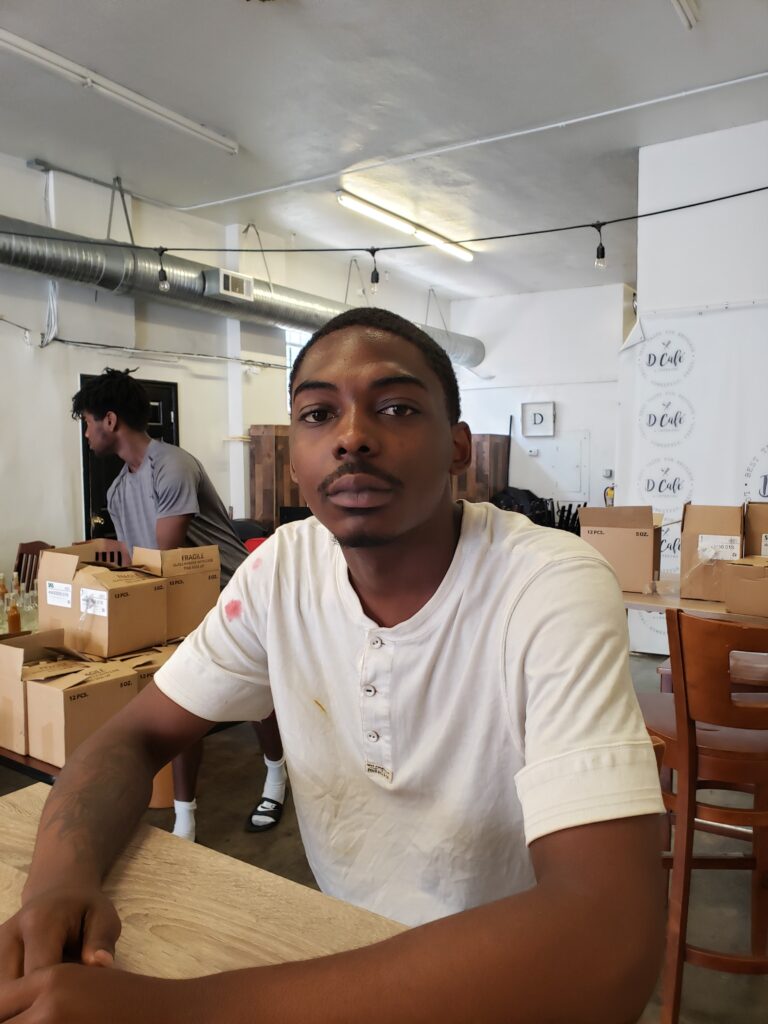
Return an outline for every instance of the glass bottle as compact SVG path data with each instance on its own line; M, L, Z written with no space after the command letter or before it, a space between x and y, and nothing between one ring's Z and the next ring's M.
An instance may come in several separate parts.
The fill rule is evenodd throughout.
M19 575L17 571L14 571L12 575L12 593L18 593L20 589L19 579Z
M11 596L11 598L8 609L7 616L7 629L9 633L17 633L21 631L21 617L15 594Z
M3 600L8 591L6 586L5 581L4 573L0 573L0 602Z

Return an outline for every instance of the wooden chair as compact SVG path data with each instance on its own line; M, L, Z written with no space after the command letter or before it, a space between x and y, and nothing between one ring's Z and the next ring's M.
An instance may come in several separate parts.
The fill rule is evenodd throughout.
M676 772L676 793L662 780L665 805L674 817L675 831L671 868L666 951L663 976L661 1024L677 1024L685 962L720 971L747 974L768 974L768 696L743 692L752 682L758 690L766 686L766 676L756 671L754 654L768 652L768 627L738 624L667 610L674 693L641 694L639 698L649 733L665 741L664 768ZM751 955L725 953L690 945L686 940L691 871L700 868L727 869L743 868L752 871L751 928ZM693 856L693 839L696 828L750 842L750 853L711 857ZM753 808L726 807L697 801L697 789L752 792ZM742 651L751 653L750 668L741 676L735 669Z
M42 550L48 549L53 546L43 541L19 542L13 571L18 572L20 583L25 585L27 591L30 591L37 577L40 554Z

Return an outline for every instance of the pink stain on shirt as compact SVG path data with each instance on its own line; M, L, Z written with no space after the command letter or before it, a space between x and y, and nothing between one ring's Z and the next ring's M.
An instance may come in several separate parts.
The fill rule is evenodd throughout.
M242 605L240 600L232 599L224 607L225 614L228 620L231 621L240 617L242 613Z
M251 570L255 570L259 569L262 565L262 560L259 558L257 558L252 561L251 566Z

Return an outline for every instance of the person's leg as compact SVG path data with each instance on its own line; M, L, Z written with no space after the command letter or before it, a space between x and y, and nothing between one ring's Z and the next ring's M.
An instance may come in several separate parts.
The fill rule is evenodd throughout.
M275 826L280 821L285 794L287 779L282 743L274 711L266 720L252 723L257 736L267 769L267 773L261 799L249 816L246 826L249 831L263 831Z
M203 751L203 742L199 741L177 756L172 763L174 790L174 799L175 821L173 834L192 841L195 841L196 825L195 819L197 779Z

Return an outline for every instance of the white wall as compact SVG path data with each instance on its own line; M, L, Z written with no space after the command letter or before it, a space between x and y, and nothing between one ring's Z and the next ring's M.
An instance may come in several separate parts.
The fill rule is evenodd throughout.
M631 348L622 354L620 446L622 472L616 495L629 504L641 498L642 486L658 466L661 473L673 472L684 485L681 499L699 503L732 504L757 495L749 493L750 480L758 479L768 465L765 405L757 395L768 372L768 349L765 345L766 304L768 300L768 192L640 220L638 228L638 290L639 326ZM639 153L638 209L640 213L704 200L768 185L768 121L644 148ZM680 437L660 450L642 427L650 390L685 411L687 425ZM630 613L630 633L634 649L666 654L666 632L662 617L649 613ZM644 380L645 352L672 340L688 361L667 380ZM662 571L678 571L680 505L657 499L657 510L665 513Z
M479 371L494 376L494 380L480 380L464 369L459 374L464 417L475 433L508 433L510 415L514 416L510 484L532 490L543 497L559 496L567 500L576 500L570 492L573 476L567 463L580 435L590 435L583 449L584 471L582 481L585 501L600 502L607 480L602 477L603 469L614 468L617 401L617 353L622 341L625 289L621 284L594 288L456 301L451 306L451 329L482 338L488 353ZM532 401L556 402L556 434L554 438L523 438L520 431L520 405ZM528 457L528 448L539 449L539 457ZM546 462L558 469L546 469Z
M70 397L79 387L80 373L100 373L105 366L138 367L138 377L178 383L180 443L201 459L226 505L232 504L239 515L247 509L247 446L233 438L246 434L250 423L287 423L284 370L265 368L257 375L248 375L236 364L190 358L180 353L235 354L272 363L284 364L284 335L278 329L233 321L183 308L64 283L59 284L59 336L73 341L136 348L132 353L117 353L52 344L42 350L38 344L46 322L49 282L39 275L0 268L0 316L30 329L29 345L21 331L0 319L0 353L2 372L0 395L0 480L0 571L9 572L18 541L40 539L62 545L84 536L79 426L70 419ZM44 200L46 176L26 168L23 162L0 154L0 214L42 225L48 223L48 209L54 227L93 237L106 236L111 191L57 174L50 176L48 208ZM149 245L218 246L256 244L252 232L244 239L238 226L225 227L193 216L129 202L136 242ZM269 255L272 281L342 301L348 265L346 258ZM406 316L420 317L427 301L422 291L390 280L376 299ZM190 255L196 260L235 267L264 279L262 256ZM127 241L127 230L119 199L114 206L111 238ZM285 241L262 232L264 246L284 246ZM159 360L150 351L162 349L181 354ZM349 301L362 301L353 289Z
M638 311L669 310L768 300L768 191L644 220L638 223ZM768 185L768 121L643 148L639 155L638 209L639 213L707 199Z

